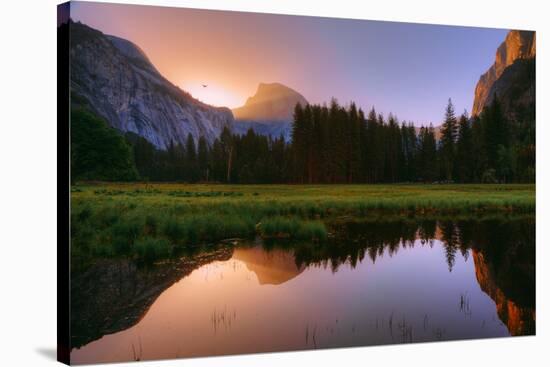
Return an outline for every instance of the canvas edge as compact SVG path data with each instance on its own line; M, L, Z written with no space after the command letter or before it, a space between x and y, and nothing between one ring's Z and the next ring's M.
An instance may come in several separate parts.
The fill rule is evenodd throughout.
M70 235L70 118L70 84L69 53L70 31L68 26L70 17L70 1L57 5L57 361L69 365L70 361ZM64 32L60 26L67 25Z

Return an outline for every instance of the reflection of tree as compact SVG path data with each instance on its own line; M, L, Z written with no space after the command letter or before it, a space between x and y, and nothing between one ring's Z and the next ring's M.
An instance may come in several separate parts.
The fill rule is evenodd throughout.
M457 251L467 260L472 247L483 247L483 251L489 253L499 265L506 265L504 261L518 261L513 256L519 248L525 245L534 243L534 235L529 235L529 226L525 220L463 220L459 221L445 220L440 221L430 220L415 221L411 220L399 220L391 222L376 222L378 221L338 223L335 227L335 237L324 243L270 243L269 246L286 246L294 250L297 266L315 264L328 267L335 271L343 264L348 264L353 268L367 256L374 263L378 257L385 253L392 256L398 252L400 248L414 247L418 243L431 245L434 239L440 240L445 248L445 259L451 271L454 265ZM534 264L534 250L532 255L529 259L522 251L522 260Z
M326 260L330 261L330 268L336 272L341 264L347 263L354 267L367 255L373 262L386 251L388 255L392 256L398 252L401 246L406 247L413 247L419 227L415 221L394 221L392 222L349 222L339 223L336 227L336 237L334 241L330 241L326 244L303 244L295 245L297 264L321 263Z
M336 226L335 237L324 243L287 244L295 253L297 265L315 265L329 268L335 273L342 264L349 264L353 269L367 256L374 264L379 256L386 254L392 256L398 252L401 247L413 247L417 244L432 244L434 240L440 240L445 250L445 259L450 272L455 264L457 251L467 260L473 251L477 278L482 289L491 296L497 305L499 316L503 322L507 324L511 333L521 335L534 333L535 285L535 224L534 219L511 219L502 218L487 220L449 220L435 221L423 220L418 222L411 220L403 220L391 222L359 222L341 223ZM483 271L479 264L484 264L484 269L491 269Z
M441 233L441 240L444 244L446 258L449 268L451 272L454 265L456 260L456 252L459 251L465 260L468 260L469 254L469 250L473 245L473 238L476 228L479 227L479 223L475 221L464 221L442 221L438 222L439 229Z
M436 221L432 220L423 220L419 222L418 235L418 237L422 240L426 242L428 242L435 238L436 231L437 227Z
M371 247L369 247L367 251L368 251L369 256L373 263L375 263L376 258L379 251L379 249L373 246Z
M441 240L444 246L445 251L445 255L449 270L450 273L455 262L456 252L459 247L459 238L457 225L453 222L449 221L443 221L439 222L439 226L441 233Z
M469 250L473 244L472 235L473 237L473 223L470 221L458 221L457 225L459 229L459 234L460 238L459 245L459 249L461 253L465 260L469 260L468 259L470 253Z

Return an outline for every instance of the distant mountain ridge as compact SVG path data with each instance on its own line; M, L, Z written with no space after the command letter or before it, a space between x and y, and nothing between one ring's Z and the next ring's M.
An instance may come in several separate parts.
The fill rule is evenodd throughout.
M280 138L282 136L287 143L291 142L292 121L264 121L236 120L233 124L232 132L238 135L245 135L251 128L255 133L260 135L269 136L274 139Z
M439 126L432 126L434 132L434 136L436 140L440 140L441 138L442 132L441 134L442 125L437 125ZM421 127L417 127L416 125L415 130L416 134L419 135L421 130ZM425 126L423 127L429 127L429 125Z
M210 144L218 137L225 126L231 127L234 121L232 113L228 108L211 106L201 102L170 82L159 73L142 50L130 41L118 37L106 35L81 23L72 22L68 24L71 34L70 54L71 60L71 93L73 106L83 105L105 119L113 127L123 132L132 132L143 137L160 149L166 149L171 143L184 144L189 133L197 141L203 135Z
M472 112L472 116L479 115L485 106L491 103L496 94L502 103L505 111L513 120L518 109L534 108L535 92L535 76L536 36L535 32L511 30L507 35L505 40L497 49L494 63L480 78L476 86Z

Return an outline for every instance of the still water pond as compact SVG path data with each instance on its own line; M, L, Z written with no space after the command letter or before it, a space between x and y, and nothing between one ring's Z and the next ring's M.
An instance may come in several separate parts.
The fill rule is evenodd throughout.
M216 249L207 254L188 255L184 271L170 276L172 264L160 265L160 269L141 269L130 264L119 264L107 271L111 290L88 290L82 298L107 298L104 315L88 318L87 328L80 327L82 334L94 329L94 335L81 335L71 355L73 363L89 363L324 348L535 334L534 278L534 224L523 221L517 223L430 223L404 230L400 223L396 238L385 238L382 228L373 241L376 225L359 235L331 244L270 245L258 242ZM128 297L136 299L135 310L112 311L117 307L117 297L123 300ZM85 310L77 309L76 313L86 314Z

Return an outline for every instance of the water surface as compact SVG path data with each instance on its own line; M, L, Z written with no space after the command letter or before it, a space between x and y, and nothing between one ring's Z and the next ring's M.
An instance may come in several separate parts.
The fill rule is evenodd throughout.
M155 293L137 308L140 312L127 318L129 322L110 322L109 332L72 350L73 363L106 362L308 349L509 336L535 334L534 285L534 224L523 221L518 223L474 223L438 222L418 224L353 224L345 227L343 233L354 233L357 226L362 233L327 244L265 244L260 241L212 251L208 254L190 255L183 275L175 274L175 280L162 283L167 287ZM147 272L147 279L159 277L152 269L142 270L137 267L132 278L143 283L141 272ZM159 268L165 278L170 271L170 264ZM117 287L129 287L126 280Z

